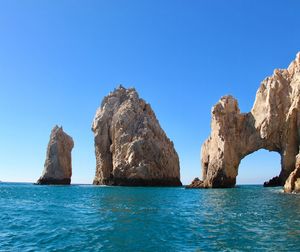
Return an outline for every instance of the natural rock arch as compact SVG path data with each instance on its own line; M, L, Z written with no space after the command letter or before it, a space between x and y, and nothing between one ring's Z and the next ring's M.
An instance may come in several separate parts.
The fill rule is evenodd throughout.
M287 69L280 70L276 69L271 77L266 78L262 83L256 94L256 100L250 113L241 113L236 99L231 96L224 96L220 100L212 109L211 135L205 142L202 147L202 169L203 181L197 180L192 182L191 187L235 187L238 168L241 160L246 156L260 149L264 149L277 152L281 155L281 171L277 180L270 181L278 185L283 185L293 170L295 169L296 157L299 152L300 134L300 53L298 53L296 58Z

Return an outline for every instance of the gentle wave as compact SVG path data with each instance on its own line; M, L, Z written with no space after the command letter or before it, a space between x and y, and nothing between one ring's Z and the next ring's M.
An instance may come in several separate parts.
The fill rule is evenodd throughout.
M297 251L300 246L300 203L298 195L291 195L283 194L281 188L264 188L260 186L242 186L232 189L188 190L181 188L105 187L86 185L60 186L36 186L28 184L18 184L0 183L0 251L155 251L293 251Z

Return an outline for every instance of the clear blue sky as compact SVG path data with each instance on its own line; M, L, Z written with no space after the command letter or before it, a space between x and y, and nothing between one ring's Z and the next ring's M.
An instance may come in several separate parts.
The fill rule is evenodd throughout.
M224 94L231 94L239 100L241 110L245 112L251 109L257 88L262 80L273 73L273 68L285 68L300 49L300 1L294 0L143 0L70 1L58 0L46 1L0 0L0 181L36 181L42 172L50 130L56 124L63 125L65 131L71 135L76 143L73 152L73 182L91 183L95 172L95 160L91 125L95 112L103 97L121 83L126 87L134 86L145 100L151 104L163 128L174 143L180 157L182 181L187 184L196 176L200 176L200 146L210 133L210 109ZM280 168L279 154L260 151L242 161L238 183L260 183L278 173Z

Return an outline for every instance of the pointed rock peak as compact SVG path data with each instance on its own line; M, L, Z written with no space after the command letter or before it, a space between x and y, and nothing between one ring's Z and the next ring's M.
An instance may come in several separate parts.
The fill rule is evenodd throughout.
M116 88L105 97L104 98L101 104L101 107L99 108L104 108L102 107L107 106L111 108L109 109L113 109L120 104L130 99L135 100L139 100L139 96L135 88L126 88L121 85L120 86ZM96 116L100 113L100 110L99 113L97 111Z
M122 85L120 84L118 87L113 90L113 92L110 92L108 96L106 97L115 96L119 96L128 94L132 93L136 93L137 95L137 93L136 89L132 87L130 88L126 88Z
M239 112L238 103L236 99L233 96L229 95L225 95L227 96L223 96L215 106L213 107L212 112L214 114L217 112L222 112L223 114L224 110L226 112Z
M63 127L61 125L60 127L57 125L55 125L52 130L51 132L54 132L63 131Z
M115 87L115 91L118 90L126 90L126 89L122 84L118 84L120 85L116 88Z
M220 101L223 105L224 103L224 106L228 105L231 106L233 104L237 104L237 99L236 99L231 95L226 95L224 96L220 99Z

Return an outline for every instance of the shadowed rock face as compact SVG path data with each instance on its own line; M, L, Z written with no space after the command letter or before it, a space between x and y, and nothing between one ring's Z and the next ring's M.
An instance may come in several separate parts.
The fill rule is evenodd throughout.
M136 186L181 186L179 166L179 159L172 143L161 128L157 119L149 104L140 99L135 89L126 89L121 86L103 99L101 107L97 110L92 127L95 137L96 173L93 184Z
M63 131L62 127L55 126L51 131L50 140L47 148L47 152L46 159L42 176L38 179L37 184L70 184L71 180L72 173L71 152L74 146L74 142L73 142L72 138Z
M198 187L211 188L233 187L236 183L236 179L240 162L244 157L260 149L264 149L277 152L281 155L281 171L278 177L271 180L264 185L283 185L291 173L295 168L296 157L299 151L300 135L300 116L299 112L300 94L300 53L287 69L279 70L275 70L273 75L265 79L262 83L256 94L255 103L250 113L241 113L238 106L237 100L231 96L222 97L212 110L211 135L205 142L202 147L202 169L203 181L197 180L192 183L190 187L194 188Z

